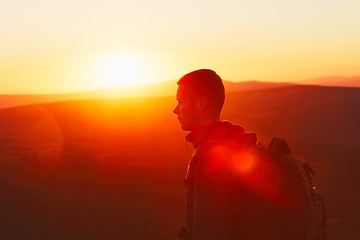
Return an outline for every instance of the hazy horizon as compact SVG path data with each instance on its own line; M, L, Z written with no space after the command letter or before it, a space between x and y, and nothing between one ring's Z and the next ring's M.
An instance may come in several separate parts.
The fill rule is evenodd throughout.
M356 76L326 76L314 77L309 79L305 79L297 81L270 81L258 79L252 79L236 81L227 79L223 79L223 81L233 83L259 82L260 83L280 83L299 84L303 84L327 86L350 87L360 87L360 74ZM177 81L174 77L173 80L160 81L152 82L145 82L140 84L132 85L126 86L128 85L109 86L86 88L82 88L65 91L60 90L56 91L56 90L51 91L51 90L43 92L36 92L28 91L22 92L18 91L10 92L2 92L0 88L0 95L61 95L72 94L97 91L106 90L110 91L120 89L131 91L135 91L140 88L144 88L148 86L155 86L175 82Z

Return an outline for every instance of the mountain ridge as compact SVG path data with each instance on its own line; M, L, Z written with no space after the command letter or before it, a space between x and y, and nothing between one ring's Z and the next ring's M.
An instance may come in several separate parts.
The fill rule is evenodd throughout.
M120 98L152 96L175 96L177 87L176 81L166 81L168 82L157 83L131 87L120 87L86 91L82 92L78 92L58 94L6 94L0 95L0 109L24 105L44 103L52 102L73 100L95 98ZM225 88L227 92L247 91L252 90L265 89L291 85L291 83L281 83L263 82L252 80L251 81L239 82L224 81Z
M360 76L352 76L348 77L340 76L324 76L326 77L321 77L305 80L298 83L302 84L317 85L325 86L329 86L348 87L360 87Z
M130 87L118 87L67 93L43 94L0 94L0 109L24 105L62 101L94 98L125 98L132 97L155 96L175 96L177 87L176 80ZM360 76L345 77L341 76L329 76L327 77L322 77L301 81L297 83L289 82L269 82L254 80L236 82L224 80L224 85L227 93L242 91L247 91L267 89L298 85L313 85L339 87L347 87L360 88Z

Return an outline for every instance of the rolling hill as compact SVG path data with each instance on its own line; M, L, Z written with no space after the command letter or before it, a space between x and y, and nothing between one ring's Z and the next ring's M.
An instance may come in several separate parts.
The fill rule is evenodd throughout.
M4 239L176 239L177 225L185 223L182 180L193 148L183 140L186 133L181 131L175 116L172 111L176 103L174 97L164 97L77 100L17 107L0 110L0 193L2 197L0 203L2 229L0 237ZM360 238L360 209L358 202L360 195L360 176L357 172L360 166L358 159L360 152L360 107L360 89L295 85L277 88L228 93L222 118L238 123L250 131L256 131L260 142L267 144L272 136L281 136L288 140L294 154L301 156L312 166L315 172L314 181L320 191L325 195L328 213L328 224L329 240L355 240Z
M329 77L324 77L316 78L308 80L301 82L303 84L308 84L324 86L329 86L348 87L354 87L359 88L360 86L360 76L345 77L341 76L327 76Z

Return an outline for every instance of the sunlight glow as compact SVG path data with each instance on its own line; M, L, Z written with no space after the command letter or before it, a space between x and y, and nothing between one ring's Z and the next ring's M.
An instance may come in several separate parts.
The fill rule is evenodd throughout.
M96 67L96 81L95 86L103 88L121 86L134 86L153 82L154 80L152 70L149 65L144 56L138 55L134 53L114 53L112 54L106 55L100 58L98 63Z
M256 156L252 153L247 151L239 151L232 156L233 158L234 169L241 175L246 175L252 173L252 171L256 168L257 162Z

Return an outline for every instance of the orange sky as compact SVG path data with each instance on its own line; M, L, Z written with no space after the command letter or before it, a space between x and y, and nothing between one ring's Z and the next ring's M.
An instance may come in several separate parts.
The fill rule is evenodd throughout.
M173 80L196 68L213 68L226 80L237 81L255 79L263 81L298 81L321 76L353 76L360 75L360 20L359 15L360 1L354 0L320 0L314 1L264 0L242 1L229 0L215 1L176 1L154 0L150 1L80 0L47 1L43 0L14 0L0 3L1 36L0 41L0 94L9 93L46 93L76 91L127 84Z

